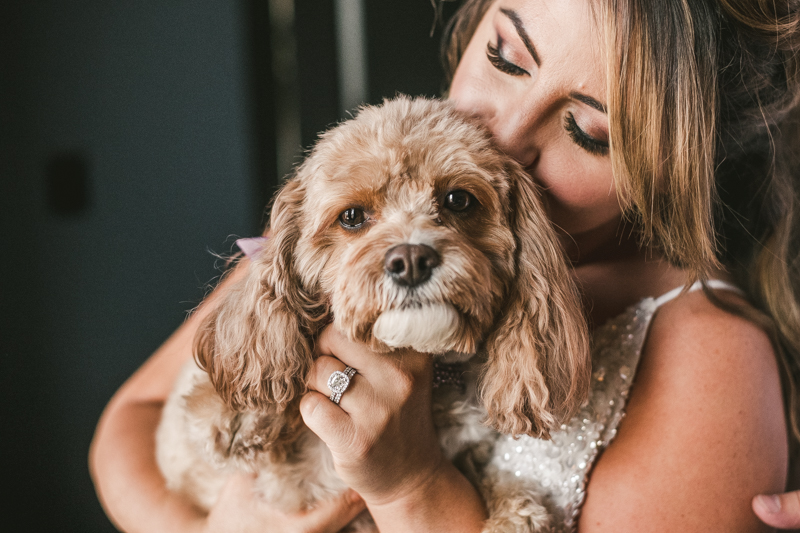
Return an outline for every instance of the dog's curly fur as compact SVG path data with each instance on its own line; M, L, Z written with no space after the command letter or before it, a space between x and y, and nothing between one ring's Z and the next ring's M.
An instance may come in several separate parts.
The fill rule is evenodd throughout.
M289 511L305 508L346 488L335 474L328 450L301 422L298 406L313 359L315 337L330 321L350 339L366 343L381 354L403 345L441 357L471 357L466 396L442 386L435 395L434 412L445 452L481 487L491 514L488 531L535 531L548 522L541 498L516 480L505 481L482 471L497 433L549 437L549 431L571 417L587 395L589 379L588 339L579 299L534 184L518 165L495 148L488 133L473 119L461 115L448 102L400 97L377 107L365 107L356 117L323 134L316 147L276 197L271 212L270 235L263 251L251 259L249 270L202 325L195 342L196 364L188 365L167 404L158 434L158 460L170 488L183 492L202 508L210 508L230 467L259 472L259 489L271 502ZM428 281L411 287L399 284L385 270L386 251L401 244L430 246L440 258ZM452 191L465 191L473 205L464 211L449 209L445 200ZM364 211L366 220L356 229L340 224L340 215L351 207Z

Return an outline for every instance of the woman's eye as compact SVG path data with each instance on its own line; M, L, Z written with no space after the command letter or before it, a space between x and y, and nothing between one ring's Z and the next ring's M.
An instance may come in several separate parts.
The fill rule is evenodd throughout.
M565 122L564 126L573 141L579 146L593 155L604 156L608 154L609 148L608 142L598 140L592 137L579 127L572 113L568 112L565 118Z
M492 45L491 42L487 43L487 49L486 54L489 61L497 70L513 76L520 76L529 75L528 72L515 64L507 60L501 53L503 43L502 39L498 35L497 42L497 46Z
M353 229L360 227L364 222L366 218L363 209L353 207L347 209L340 214L339 219L340 224L346 228Z
M463 190L457 190L449 192L445 197L444 207L452 211L459 212L463 212L465 211L477 203L473 195Z

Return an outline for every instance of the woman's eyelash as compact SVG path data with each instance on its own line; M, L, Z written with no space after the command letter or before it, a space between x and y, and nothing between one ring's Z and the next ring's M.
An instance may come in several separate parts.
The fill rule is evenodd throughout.
M578 126L572 113L568 112L565 118L565 129L576 144L588 152L594 155L604 156L608 153L609 147L607 142L600 141L590 136Z
M513 76L521 76L530 74L527 71L505 59L500 53L500 49L502 46L502 40L498 37L498 42L497 46L493 46L491 42L487 43L487 49L486 54L489 61L494 67L500 71Z

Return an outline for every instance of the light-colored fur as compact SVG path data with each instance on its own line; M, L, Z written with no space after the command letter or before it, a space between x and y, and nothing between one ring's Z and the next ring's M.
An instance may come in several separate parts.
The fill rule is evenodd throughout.
M454 307L448 304L435 304L431 303L417 308L389 309L383 312L376 321L373 327L373 334L376 339L393 348L406 347L425 353L440 353L442 346L449 346L455 342L455 337L458 333L459 316Z
M200 329L195 344L197 364L188 364L168 402L157 436L157 459L170 488L185 494L204 510L212 506L224 478L233 468L258 472L258 490L269 501L287 511L303 509L346 488L336 474L327 448L302 423L298 408L318 333L330 322L351 339L369 344L378 354L408 346L446 360L468 360L465 393L447 385L434 390L434 417L445 453L483 493L491 515L486 531L539 531L549 522L545 500L524 482L484 470L498 432L549 438L549 431L570 417L587 396L590 354L579 299L533 183L517 164L495 149L486 131L445 102L401 97L377 107L363 108L357 117L324 134L314 150L276 197L271 213L270 237L263 251L251 259L248 274L233 287ZM424 244L437 252L439 261L426 282L411 287L398 283L384 268L386 251L400 244ZM458 190L470 193L475 205L462 213L445 206L447 193ZM364 210L368 219L359 229L348 229L338 222L341 212L354 207ZM350 527L369 531L373 526L363 519Z

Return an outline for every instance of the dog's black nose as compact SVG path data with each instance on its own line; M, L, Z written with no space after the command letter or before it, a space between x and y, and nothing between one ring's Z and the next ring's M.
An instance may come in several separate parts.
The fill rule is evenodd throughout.
M400 284L412 287L421 284L429 279L433 270L441 261L436 251L427 245L415 244L402 244L389 249L385 256L384 270L389 274Z

